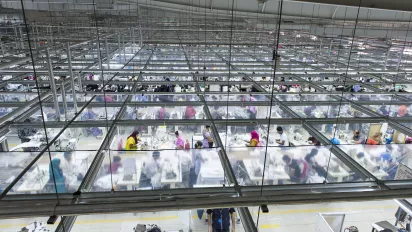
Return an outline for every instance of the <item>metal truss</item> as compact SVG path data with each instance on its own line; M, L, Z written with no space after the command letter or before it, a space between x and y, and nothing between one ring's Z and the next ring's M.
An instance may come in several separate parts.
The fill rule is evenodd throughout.
M9 84L19 84L34 87L53 87L39 90L40 95L33 92L17 92L6 90L0 92L0 96L12 95L40 97L24 102L0 101L0 107L18 107L0 119L0 135L6 134L12 128L60 128L58 134L49 139L48 143L0 195L0 218L10 218L28 216L50 216L55 215L64 216L56 231L70 231L78 215L123 212L141 212L230 206L237 207L246 231L258 231L247 207L265 204L287 204L314 203L322 201L361 201L377 199L407 198L412 192L410 181L381 181L363 167L316 129L315 125L330 124L383 123L411 137L412 129L404 124L412 123L412 118L387 117L370 109L368 105L395 105L410 104L411 93L388 92L383 89L394 82L398 84L411 84L409 63L395 63L387 59L384 70L373 69L382 66L381 62L360 61L347 63L330 59L330 50L341 50L343 54L347 49L328 45L335 43L332 39L324 38L324 45L311 41L308 35L299 45L293 32L286 33L288 41L284 46L289 56L313 56L313 63L289 58L281 52L282 60L274 73L273 49L266 44L273 44L273 38L262 34L262 45L249 40L235 42L228 46L228 32L224 29L209 30L202 28L197 31L190 27L177 28L173 31L153 24L116 30L108 26L100 36L101 40L93 39L98 35L86 25L78 28L82 42L68 43L63 36L69 36L72 42L76 38L68 33L53 38L53 33L70 29L70 27L54 25L49 26L31 25L35 41L48 40L53 46L35 48L34 65L25 57L17 60L11 58L0 66L0 74L11 75L11 79L0 82L2 89ZM210 125L218 148L219 158L225 174L225 185L217 188L157 190L143 191L115 191L99 193L90 192L98 172L106 156L111 158L110 147L117 127L125 127L139 125ZM243 186L239 184L228 157L226 149L219 135L218 127L237 125L273 125L300 125L329 149L331 153L362 178L363 182L353 183L334 183L275 186ZM69 128L81 128L86 127L105 127L106 133L78 190L72 194L57 194L15 195L7 194L61 135ZM248 95L265 96L265 100L252 102L256 106L277 106L287 114L286 118L232 119L214 119L210 111L213 106L249 106L251 102L210 100L209 96L236 96ZM138 120L122 119L128 107L157 107L164 106L203 106L204 119ZM301 117L293 110L293 106L340 106L344 103L366 115L366 117L312 118ZM25 123L24 120L34 114L42 107L64 108L65 113L72 107L75 113L73 118L64 117L64 120ZM117 107L118 111L114 118L97 121L78 121L79 115L89 107ZM141 86L158 86L167 83L192 86L196 91L175 93L139 91ZM196 101L138 102L132 101L135 95L159 96L167 95L196 97ZM210 85L229 86L251 85L258 92L203 92L201 87ZM296 93L270 92L265 86L285 85L311 86L316 92L301 91ZM334 85L343 85L347 86L359 84L368 92L358 93L326 90ZM116 102L95 102L96 98L102 96L123 96L124 100ZM68 102L65 98L58 100L58 95L73 95L89 97L89 100ZM351 100L351 96L378 96L389 96L389 100ZM120 85L130 87L128 92L107 92L105 86ZM34 81L22 79L33 72L32 65L38 66L36 74L47 78ZM371 74L378 80L374 83L360 83L358 78ZM329 101L305 100L305 96L328 96ZM280 95L299 96L299 100L285 101L278 99ZM368 64L347 73L341 68L348 64L352 68L360 64ZM50 83L53 75L64 76L68 78L55 84ZM88 85L99 85L98 92L86 91ZM10 44L24 51L25 41ZM100 80L87 79L88 74L100 75ZM313 46L303 53L296 46ZM178 79L166 82L160 78L172 76ZM197 33L209 33L204 42ZM35 33L38 29L47 31L46 36ZM269 77L269 81L260 81L261 76ZM324 77L344 79L328 81ZM343 59L350 59L345 55L337 55ZM288 81L281 81L279 77L285 77ZM187 76L190 80L178 80ZM230 80L233 76L241 80ZM216 35L222 36L220 40L216 39ZM137 80L129 78L137 75ZM137 36L133 31L140 31ZM319 81L312 80L322 77Z

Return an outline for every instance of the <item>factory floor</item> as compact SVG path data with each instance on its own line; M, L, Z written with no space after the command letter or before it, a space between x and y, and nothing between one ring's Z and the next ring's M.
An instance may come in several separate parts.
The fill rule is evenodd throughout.
M320 221L319 213L324 213L345 214L344 228L350 226L354 226L358 227L359 231L372 231L371 224L376 222L383 221L395 222L395 215L398 205L392 200L384 201L350 202L309 204L301 205L275 205L269 206L269 213L260 215L259 226L259 231L299 232L303 231L307 232L324 231L318 230ZM207 231L207 225L204 219L199 220L195 209L190 211L170 211L151 213L133 213L79 216L71 231L76 232L131 232L137 223L144 224L157 224L163 231L177 231L181 230L188 231L190 227L194 231ZM27 225L36 220L46 222L48 218L27 218L23 219L0 220L0 232L15 232ZM249 208L256 223L258 208ZM53 232L59 221L54 225L47 225L47 229ZM244 231L241 221L236 227L236 231Z

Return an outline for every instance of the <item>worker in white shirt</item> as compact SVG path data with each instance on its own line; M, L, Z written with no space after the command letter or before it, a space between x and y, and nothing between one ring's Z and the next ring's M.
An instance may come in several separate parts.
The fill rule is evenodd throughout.
M160 188L161 186L161 172L163 164L163 163L160 158L160 153L159 151L155 151L151 154L153 155L143 163L142 173L141 174L139 186L144 187Z
M279 133L280 137L281 138L276 140L276 141L279 145L280 146L289 146L289 142L287 136L283 131L283 128L280 126L277 127L277 132Z
M67 151L63 153L63 158L60 158L60 167L62 170L64 174L66 182L66 185L70 187L75 186L75 184L77 180L79 172L79 167L76 166L74 162L72 153L71 151Z

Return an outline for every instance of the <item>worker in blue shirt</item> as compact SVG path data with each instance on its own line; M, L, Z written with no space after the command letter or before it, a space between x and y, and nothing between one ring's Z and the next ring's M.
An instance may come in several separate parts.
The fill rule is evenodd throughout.
M223 208L221 209L209 209L207 210L208 218L208 232L229 232L230 225L232 224L231 231L231 232L235 232L235 212L234 208Z

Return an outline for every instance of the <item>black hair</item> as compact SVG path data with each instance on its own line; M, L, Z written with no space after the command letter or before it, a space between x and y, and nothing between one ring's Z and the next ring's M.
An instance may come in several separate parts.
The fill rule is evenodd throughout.
M160 152L158 151L154 151L152 154L152 156L160 156Z
M67 158L72 156L72 152L71 151L68 151L64 152L64 156L67 160Z
M179 135L179 132L177 131L175 131L175 135L179 136L177 135Z
M365 156L364 152L359 152L357 155L358 158L361 158Z
M283 128L280 126L278 126L276 130L279 132L279 131L283 131Z
M210 125L206 125L206 128L210 128L211 126Z
M195 147L202 147L203 145L204 144L200 141L197 141L195 145Z
M289 155L284 155L282 158L282 160L288 163L291 161L291 157L290 159Z

